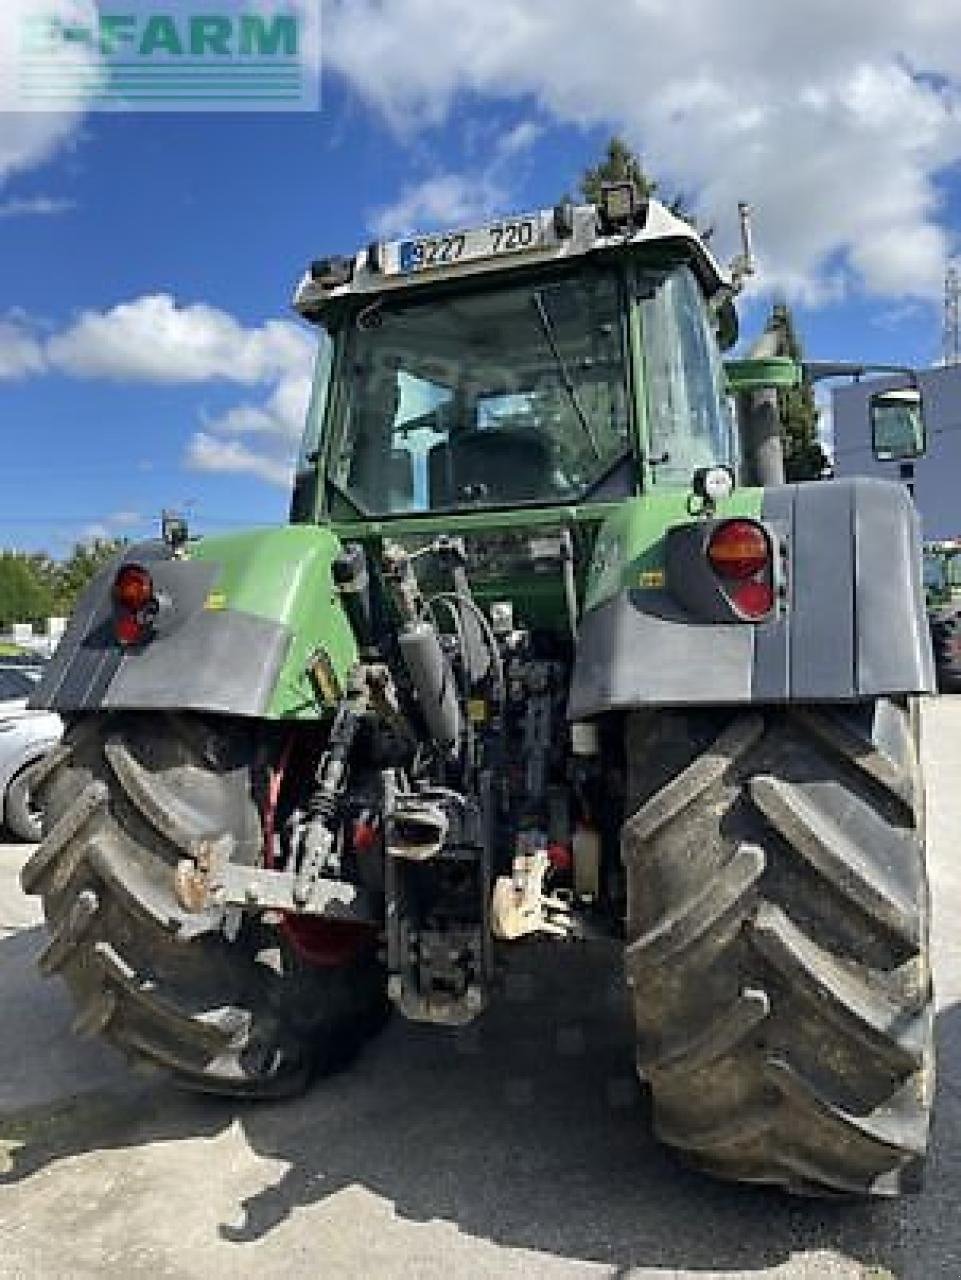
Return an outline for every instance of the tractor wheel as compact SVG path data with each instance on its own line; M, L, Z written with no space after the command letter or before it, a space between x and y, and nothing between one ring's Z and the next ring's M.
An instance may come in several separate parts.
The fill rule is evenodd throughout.
M217 913L187 912L175 887L200 839L226 835L233 839L233 861L260 863L264 837L255 793L265 766L256 728L201 717L129 714L80 720L48 758L32 771L31 784L44 815L44 839L21 875L25 891L42 895L51 938L39 961L42 972L63 976L79 1008L73 1029L82 1036L102 1035L131 1058L164 1069L184 1086L215 1093L270 1097L302 1090L314 1072L341 1063L383 1020L386 1008L384 975L375 957L376 935L366 934L334 968L305 964L283 929L246 916L225 922Z
M739 714L635 713L627 722L630 815L621 836L628 881L626 972L635 1014L638 1072L651 1085L656 1135L703 1172L731 1180L775 1184L808 1195L891 1195L920 1186L934 1086L933 1007L928 951L928 892L924 855L923 784L919 765L916 703L883 700L853 707Z

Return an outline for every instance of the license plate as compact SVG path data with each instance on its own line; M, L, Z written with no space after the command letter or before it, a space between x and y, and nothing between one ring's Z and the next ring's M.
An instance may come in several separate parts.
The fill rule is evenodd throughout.
M407 274L538 249L544 246L547 237L539 215L499 220L486 226L465 231L427 236L399 242L396 271L401 274Z

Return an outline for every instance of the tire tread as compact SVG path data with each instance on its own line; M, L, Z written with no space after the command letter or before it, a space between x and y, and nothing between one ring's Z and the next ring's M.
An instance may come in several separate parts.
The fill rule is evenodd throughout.
M646 791L644 761L628 761L635 809L623 824L622 855L629 879L625 962L637 1026L637 1068L652 1089L655 1132L699 1169L724 1178L779 1185L806 1195L888 1195L916 1188L928 1134L933 1076L932 1024L923 839L923 793L910 703L881 699L871 708L750 712L707 734L688 719L692 757L667 784ZM676 750L677 729L665 715L664 732ZM646 749L655 760L658 746L647 730Z

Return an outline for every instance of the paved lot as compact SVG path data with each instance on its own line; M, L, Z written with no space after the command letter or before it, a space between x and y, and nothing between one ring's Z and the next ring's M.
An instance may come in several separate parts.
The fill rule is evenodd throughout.
M106 1050L71 1038L69 1006L56 983L42 983L32 964L42 938L33 907L15 888L23 848L0 845L0 1277L335 1277L468 1277L663 1276L904 1277L908 1280L960 1280L961 1264L961 872L955 852L961 832L961 699L931 703L925 725L929 770L941 1061L936 1137L927 1190L915 1200L855 1206L793 1201L774 1193L717 1185L681 1170L650 1139L645 1097L633 1084L619 992L611 977L612 956L547 950L530 953L512 979L508 999L474 1035L456 1037L395 1022L353 1067L294 1104L241 1107L177 1094L152 1080L134 1077Z

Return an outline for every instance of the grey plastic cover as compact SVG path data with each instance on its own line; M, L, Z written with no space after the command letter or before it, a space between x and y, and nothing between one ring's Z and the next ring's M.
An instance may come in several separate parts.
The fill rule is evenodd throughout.
M761 519L776 529L786 550L786 605L778 619L756 625L697 616L668 590L625 590L586 614L580 626L568 717L582 719L615 709L649 706L835 701L857 701L882 695L934 692L935 678L921 574L921 539L917 514L905 487L890 482L859 479L778 487L766 491Z

